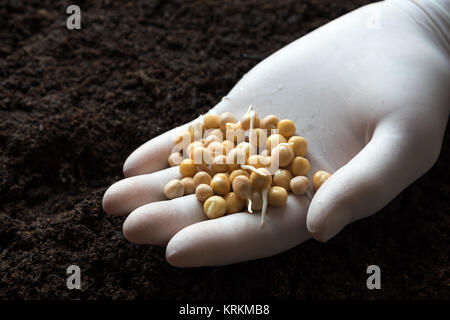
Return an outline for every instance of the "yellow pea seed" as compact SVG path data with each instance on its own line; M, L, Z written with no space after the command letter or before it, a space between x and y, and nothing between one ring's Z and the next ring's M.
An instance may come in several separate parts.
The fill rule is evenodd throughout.
M216 129L208 129L206 132L206 138L214 136L218 138L220 138L219 139L221 143L224 139L224 135L222 130L218 128L214 128Z
M224 195L231 191L230 190L231 186L228 178L225 174L221 173L217 173L213 178L210 183L210 186L213 188L214 192L220 195Z
M195 164L199 166L199 168L205 168L209 166L212 162L213 157L211 151L208 149L204 147L194 147L193 150L193 155L192 159L193 159Z
M227 158L227 163L230 169L230 170L234 170L239 169L241 164L245 164L247 158L244 150L235 148L228 153Z
M227 207L225 199L220 196L211 196L205 201L204 206L204 211L208 218L213 219L221 217L226 213Z
M164 188L164 192L165 196L169 199L172 199L183 196L184 192L184 189L182 184L179 179L174 179L172 180L171 180L166 184Z
M246 164L248 164L256 168L256 169L261 168L265 168L270 166L271 162L270 158L260 155L253 155L247 158Z
M234 115L230 112L223 112L220 116L220 127L222 130L226 130L226 124L228 123L232 123L233 125L236 121L236 119Z
M287 166L291 163L294 158L294 153L290 147L286 145L277 145L272 149L271 154L272 163L278 163L279 166L283 167Z
M305 158L300 156L296 156L292 161L290 166L290 170L294 176L305 176L308 172L310 168L310 164L308 160Z
M284 120L279 121L278 126L279 133L287 139L288 139L293 135L295 134L296 128L296 127L293 121L288 119L284 119Z
M247 113L241 118L240 123L241 125L244 130L248 130L250 128L251 118L250 113ZM254 112L253 128L259 128L260 126L260 120L257 114L255 113Z
M214 192L212 188L209 184L201 184L196 187L195 192L196 198L201 202L203 202L210 197L214 195Z
M226 214L230 214L240 212L241 212L245 204L245 200L237 195L235 192L230 192L226 194L224 198L226 202L227 208Z
M191 143L186 147L186 157L193 159L194 155L194 149L198 147L203 147L203 143L200 141L195 141Z
M226 140L229 140L235 143L244 141L245 139L245 131L239 123L227 123L226 126Z
M222 144L224 148L224 154L227 155L228 155L229 152L234 148L234 144L233 142L229 140L226 140L222 142Z
M222 142L220 138L218 136L214 135L210 135L204 140L203 144L205 147L209 147L209 146L212 142L216 142L220 143Z
M172 153L168 158L168 162L170 166L175 166L180 165L183 159L183 157L180 153L176 152L174 153Z
M197 171L196 164L195 166L194 160L190 159L184 159L181 163L179 167L180 174L184 177L193 177Z
M263 168L260 168L259 171L260 171L266 174L267 175L262 175L254 171L250 174L250 179L252 187L252 190L260 190L268 186L272 183L272 177L267 169Z
M193 178L194 187L196 188L201 184L205 184L209 185L211 181L212 180L211 175L206 172L202 171L200 171L195 174Z
M286 204L287 199L288 195L287 190L282 187L276 186L269 188L268 197L268 201L269 205L278 207L283 206Z
M251 155L252 155L256 154L256 150L255 147L248 142L242 142L236 146L236 149L241 150L243 150L245 153L246 158L247 158Z
M247 177L248 178L249 178L249 174L246 170L240 169L236 169L231 172L229 178L231 184L232 184L234 179L238 176L242 175Z
M290 171L285 169L278 169L275 173L273 177L273 182L275 186L279 186L282 187L288 191L291 191L290 182L293 176L292 175Z
M229 171L229 167L226 162L227 161L227 157L224 155L220 155L215 157L211 165L213 171L217 173L224 173Z
M285 137L279 134L271 134L267 139L267 148L269 156L271 154L271 150L276 146L281 143L287 143L287 141Z
M212 157L214 157L225 154L225 149L224 145L220 142L216 141L214 141L207 146L207 149L210 150Z
M293 194L297 195L301 195L305 194L309 186L309 179L305 176L296 176L290 180L290 187L292 191Z
M265 117L264 117L261 122L261 128L268 130L270 130L277 129L279 121L279 119L277 116L273 115L269 115ZM270 134L270 131L269 132Z
M331 175L329 172L322 170L318 170L313 176L313 182L314 190L317 191L321 186Z
M295 156L300 156L304 157L306 155L307 151L307 142L305 138L304 137L296 136L292 136L288 141L293 151Z
M249 133L249 140L250 144L254 146L255 148L259 148L261 149L266 147L267 139L267 134L266 130L260 128L256 128Z
M198 171L200 172L204 172L208 173L212 178L215 174L215 173L212 169L211 167L206 167L208 168L204 168Z
M193 135L192 133L188 131L185 131L181 133L175 138L174 144L180 146L180 149L187 145L193 141Z
M204 125L206 129L219 128L220 128L220 119L219 115L215 114L206 114L204 118Z
M184 190L184 195L187 195L192 194L195 192L195 188L194 184L193 179L192 177L185 177L180 181L183 186Z
M251 182L249 178L247 176L243 175L238 175L240 176L235 177L232 184L233 190L237 195L245 199L247 199L251 197Z
M205 128L202 122L196 122L190 125L188 130L193 138L193 141L201 140L205 131Z

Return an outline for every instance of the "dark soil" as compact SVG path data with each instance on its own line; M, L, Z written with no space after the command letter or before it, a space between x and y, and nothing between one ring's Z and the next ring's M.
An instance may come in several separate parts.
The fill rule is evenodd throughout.
M128 243L121 233L123 218L107 216L101 209L102 196L107 187L122 176L122 165L128 154L145 141L204 112L223 97L244 73L271 53L297 38L333 19L370 1L267 0L235 1L120 1L104 0L76 1L82 11L82 30L69 32L65 26L67 1L39 0L2 0L0 7L0 299L10 299L181 298L346 298L450 298L450 265L448 260L450 237L449 202L449 146L446 138L440 158L431 171L414 183L378 214L348 227L326 245L311 241L272 258L219 268L177 269L165 263L163 248L149 246L139 246ZM382 271L382 290L369 291L366 287L366 266L378 264ZM82 290L66 289L66 268L74 263L82 269Z

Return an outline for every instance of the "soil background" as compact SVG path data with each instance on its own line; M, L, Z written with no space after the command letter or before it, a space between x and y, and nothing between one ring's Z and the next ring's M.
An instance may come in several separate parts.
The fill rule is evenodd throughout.
M154 298L177 299L277 298L358 299L450 298L449 242L450 238L449 203L449 149L447 136L438 161L430 171L405 190L378 214L350 226L326 244L310 241L275 257L218 268L176 269L165 262L163 247L139 246L127 242L121 232L123 218L107 216L101 209L102 195L108 186L122 177L122 165L128 154L145 141L198 116L219 101L246 72L267 56L297 38L369 1L296 0L196 1L104 0L76 1L82 11L82 30L69 32L65 25L69 1L37 0L1 0L0 8L0 299L144 299ZM366 267L372 264L379 265L382 271L382 291L366 289ZM74 263L82 269L82 290L66 289L66 268Z

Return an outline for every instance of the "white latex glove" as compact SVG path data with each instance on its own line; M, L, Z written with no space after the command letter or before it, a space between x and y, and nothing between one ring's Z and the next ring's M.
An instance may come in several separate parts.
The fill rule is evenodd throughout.
M449 113L450 99L449 28L448 24L449 2L413 1L403 0L382 2L363 7L328 24L288 45L263 61L242 78L226 97L210 111L218 113L228 110L240 118L251 104L260 116L272 114L295 121L297 133L307 139L309 148L307 156L311 163L309 179L316 170L323 169L333 173L315 195L311 190L305 197L290 194L286 206L281 208L269 207L264 227L260 228L260 214L238 213L207 221L201 203L192 195L167 201L162 193L166 181L180 177L177 167L168 168L167 158L172 147L173 130L151 140L133 152L124 164L124 173L127 178L112 185L104 195L103 209L113 215L128 215L123 227L126 238L135 243L167 246L166 257L170 264L181 267L229 264L274 255L297 245L312 237L320 241L327 241L350 223L373 214L392 200L397 194L430 169L438 157Z

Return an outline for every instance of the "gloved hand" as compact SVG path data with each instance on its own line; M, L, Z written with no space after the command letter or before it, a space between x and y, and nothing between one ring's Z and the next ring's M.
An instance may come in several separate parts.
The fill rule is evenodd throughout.
M384 1L363 7L328 24L288 45L260 63L241 79L226 97L210 111L216 113L229 111L239 117L252 105L260 116L275 114L281 118L290 118L296 123L297 133L308 140L308 158L311 163L310 178L315 171L321 169L334 173L315 194L311 191L305 196L290 195L285 207L269 208L263 229L259 227L261 217L257 214L238 213L207 221L200 202L192 195L166 201L162 190L167 181L180 177L177 167L168 168L167 158L172 147L174 134L183 128L177 128L147 142L131 154L124 164L124 173L127 178L112 185L104 195L103 209L113 215L128 215L123 227L126 238L135 243L167 246L166 256L169 263L179 267L229 264L274 255L297 245L312 237L320 241L327 241L350 223L375 213L389 202L400 192L429 169L438 157L449 113L450 100L449 91L450 76L448 24L442 17L446 13L428 1L421 1L420 6L412 1ZM441 2L441 8L448 8L448 2Z

